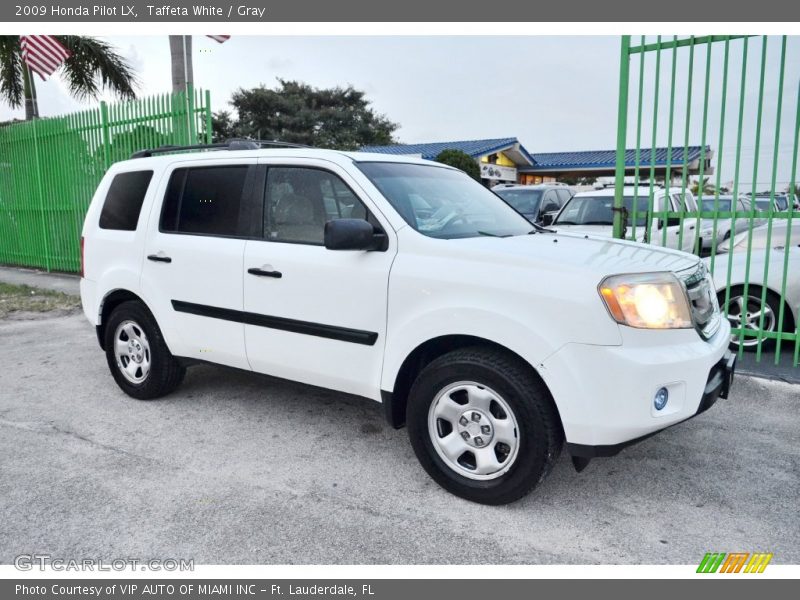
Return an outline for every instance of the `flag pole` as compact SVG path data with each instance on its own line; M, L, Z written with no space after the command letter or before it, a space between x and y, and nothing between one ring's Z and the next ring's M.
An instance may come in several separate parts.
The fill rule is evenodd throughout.
M25 73L31 96L30 101L31 101L32 115L33 118L39 118L38 101L36 93L35 82L33 78L33 73L30 67L26 63L25 68Z

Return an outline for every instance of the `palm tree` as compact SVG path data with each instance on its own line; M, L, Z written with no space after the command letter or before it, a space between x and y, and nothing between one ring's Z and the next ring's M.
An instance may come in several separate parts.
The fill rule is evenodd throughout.
M714 194L715 189L714 185L710 181L710 177L703 177L702 182L702 186L699 180L696 180L692 183L691 190L690 190L694 196L709 195Z
M128 62L122 57L107 43L92 37L80 36L55 36L71 53L70 57L66 60L60 72L72 95L80 100L97 97L101 89L107 88L122 98L130 99L135 98L134 87L138 84L136 76ZM15 109L25 104L25 119L29 120L39 115L36 104L35 83L22 59L19 36L0 36L0 97Z

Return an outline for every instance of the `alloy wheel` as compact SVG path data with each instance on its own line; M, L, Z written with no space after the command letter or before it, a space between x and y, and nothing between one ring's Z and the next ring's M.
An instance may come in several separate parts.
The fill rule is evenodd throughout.
M728 303L726 313L732 328L740 328L756 332L760 330L766 332L774 332L776 328L776 317L773 309L765 302L762 307L761 297L748 295L746 303L742 294L731 298ZM732 333L731 338L732 344L741 345L747 348L757 346L759 342L757 337L746 337L740 341L739 333ZM763 328L760 327L763 312Z

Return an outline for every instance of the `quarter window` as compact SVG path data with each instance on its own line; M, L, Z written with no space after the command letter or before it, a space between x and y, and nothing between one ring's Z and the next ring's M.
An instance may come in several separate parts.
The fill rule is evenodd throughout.
M221 236L252 237L260 234L258 227L261 218L259 207L249 200L248 185L254 176L255 168L247 165L177 168L171 176L164 203L161 220L161 231L169 232Z
M113 179L109 188L100 216L99 225L101 229L132 231L136 230L141 208L154 171L134 171L117 174Z
M318 169L298 167L269 167L266 188L266 208L264 217L265 237L270 241L302 243L320 245L324 243L324 227L326 222L340 218L371 219L366 208L343 181L333 173Z

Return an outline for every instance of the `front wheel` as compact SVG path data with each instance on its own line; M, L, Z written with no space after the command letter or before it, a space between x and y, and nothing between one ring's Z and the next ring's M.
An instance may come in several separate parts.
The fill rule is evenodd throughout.
M780 297L771 291L766 291L766 299L762 307L762 288L751 285L745 298L743 286L732 286L727 306L725 302L725 291L719 292L719 301L732 327L746 330L742 340L739 333L735 332L731 334L730 350L739 351L740 344L745 351L753 352L757 350L759 345L758 333L777 333L781 304ZM786 310L784 314L784 331L793 331L794 327L790 311ZM763 350L769 350L775 346L775 338L762 338L760 343Z
M128 395L141 400L155 399L171 392L182 382L186 370L170 352L155 320L150 312L142 303L135 301L128 301L121 304L112 311L105 328L104 344L108 365L115 380L121 389Z
M528 493L549 473L559 454L563 443L563 435L555 407L548 391L536 374L518 357L499 351L477 347L451 352L431 362L420 374L411 389L407 409L407 419L410 441L420 462L431 477L447 490L465 499L486 504L503 504L515 501Z

